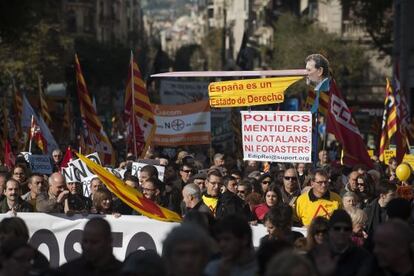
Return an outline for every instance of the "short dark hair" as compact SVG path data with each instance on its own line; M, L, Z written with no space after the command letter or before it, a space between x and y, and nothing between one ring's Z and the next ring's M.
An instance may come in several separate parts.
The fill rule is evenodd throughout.
M315 62L315 68L317 69L322 68L323 70L322 76L326 78L327 77L329 76L329 63L328 61L323 55L319 54L312 54L307 57L306 57L305 61L306 63L312 60Z
M101 230L103 235L107 238L109 242L112 240L111 228L109 222L104 219L100 217L93 217L87 222L84 228L89 227L97 228Z
M264 221L268 221L273 225L278 228L282 230L286 229L290 229L292 224L292 219L293 213L292 209L289 205L285 204L280 204L282 205L277 205L271 208L270 209L266 214L264 218Z
M139 179L135 176L131 175L128 175L124 176L123 182L124 181L130 181L134 182L139 183Z
M39 177L44 178L42 174L38 173L32 173L29 178L28 181L30 183L31 183L34 177Z
M378 196L382 194L386 194L391 191L391 192L395 192L397 190L397 186L389 181L390 180L382 180L376 188L376 195Z
M311 181L315 181L315 178L317 174L320 175L325 176L328 180L329 178L329 176L326 170L324 169L317 168L319 169L312 170L309 174L309 175L311 179Z
M158 177L158 171L156 167L152 165L146 165L142 167L140 172L147 172L150 176L151 177Z
M229 215L224 217L218 221L214 228L214 232L216 237L223 233L230 233L236 237L236 238L241 239L246 238L248 241L248 248L252 248L253 244L252 243L252 231L247 219L239 215Z
M232 181L237 181L235 180L237 179L232 176L226 176L224 177L223 178L223 183L225 187L227 187L229 182Z
M210 176L214 176L222 178L224 176L217 170L212 170L208 172L207 178L208 182L210 180Z

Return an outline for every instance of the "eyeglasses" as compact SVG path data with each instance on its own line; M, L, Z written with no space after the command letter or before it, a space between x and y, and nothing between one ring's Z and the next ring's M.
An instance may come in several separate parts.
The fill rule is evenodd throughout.
M357 186L365 186L365 183L357 183Z
M352 230L351 227L335 226L333 226L332 229L337 232L350 232Z
M286 180L295 181L298 179L296 177L284 176L285 181Z
M260 183L265 184L270 184L272 182L268 181L263 181Z

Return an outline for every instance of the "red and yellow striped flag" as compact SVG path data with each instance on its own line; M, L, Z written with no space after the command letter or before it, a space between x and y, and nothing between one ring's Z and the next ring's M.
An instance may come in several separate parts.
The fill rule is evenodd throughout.
M151 141L155 133L156 128L153 110L150 101L146 88L145 82L143 81L141 73L131 51L131 56L125 98L125 107L124 118L127 131L127 140L128 151L133 153L137 157L143 157L151 143Z
M389 146L391 140L393 136L397 131L397 113L396 102L391 85L388 79L386 79L386 83L384 107L381 136L380 142L379 153L379 157L380 161L384 161L384 156L385 150L387 150Z
M321 91L320 94L318 110L319 112L320 113L326 117L329 107L329 93L327 92ZM310 110L314 103L316 96L316 94L314 90L310 90L306 99L305 105L305 109L308 110Z
M40 110L41 116L48 127L50 127L51 123L51 116L50 116L48 107L42 87L42 84L40 76L38 74L38 84L39 92L40 106Z
M102 124L92 103L81 69L77 55L75 55L76 76L78 96L81 115L83 128L83 135L86 147L82 149L82 152L86 154L97 152L104 164L110 164L114 165L115 161L115 155L110 141L103 128Z
M162 221L166 221L179 222L182 220L180 215L170 210L160 206L154 202L144 197L144 195L136 189L131 187L127 185L121 180L109 172L103 167L97 164L84 156L84 155L77 153L77 155L92 171L96 175L97 175L107 188L126 204L141 214L154 219Z

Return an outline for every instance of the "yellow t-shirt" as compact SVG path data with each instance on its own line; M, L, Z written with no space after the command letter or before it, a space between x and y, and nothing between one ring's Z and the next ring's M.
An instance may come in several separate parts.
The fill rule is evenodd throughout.
M299 196L296 202L295 213L296 219L305 226L309 225L314 217L321 216L325 217L325 218L329 219L334 210L341 208L341 197L337 194L333 192L329 192L329 199L322 198L312 201L309 196L309 193L313 193L310 191Z
M203 195L202 198L203 201L205 205L207 205L213 214L215 215L217 206L218 198L216 197L211 197L207 195Z

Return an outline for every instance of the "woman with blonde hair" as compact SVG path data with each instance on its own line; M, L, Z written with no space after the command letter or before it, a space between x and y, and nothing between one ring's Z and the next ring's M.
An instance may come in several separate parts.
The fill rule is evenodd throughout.
M359 246L363 246L368 236L366 232L365 231L365 226L368 219L367 214L361 209L357 208L353 207L355 208L350 208L346 209L351 218L353 226L352 227L352 240L355 245Z

